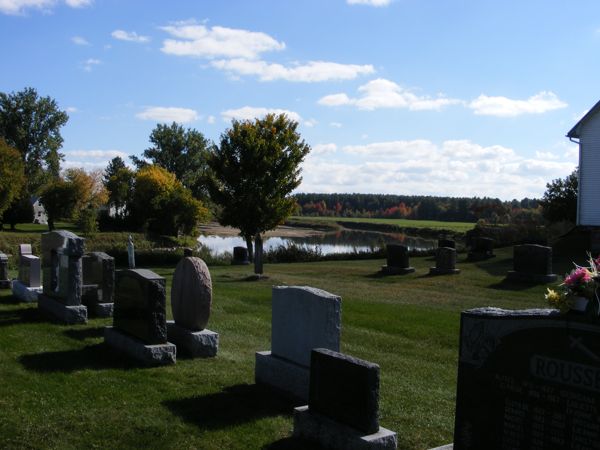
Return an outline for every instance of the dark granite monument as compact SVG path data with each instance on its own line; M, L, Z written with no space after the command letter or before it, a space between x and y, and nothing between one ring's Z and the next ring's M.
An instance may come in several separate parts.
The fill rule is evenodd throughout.
M166 280L152 271L144 269L128 269L116 271L113 326L105 328L105 342L127 353L148 365L175 363L176 355L175 345L167 343L166 304Z
M237 246L233 248L233 254L232 265L246 265L250 264L248 257L248 251L246 247L238 246Z
M597 320L572 312L562 315L554 310L536 310L508 311L495 308L482 308L462 312L461 325L454 441L454 450L483 449L600 449L600 340L600 325Z
M483 260L495 257L495 254L493 253L494 245L494 241L492 238L480 237L474 237L471 243L470 250L467 256L468 260L474 261Z
M82 263L81 259L84 253L84 239L68 231L60 230L41 234L41 239L43 286L43 291L38 297L38 305L39 309L55 317L59 320L66 323L87 323L87 308L81 304L82 290Z
M171 304L174 321L167 321L168 339L193 357L212 357L217 355L219 334L206 328L210 316L212 300L212 282L208 268L202 259L190 256L182 258L175 268L171 292Z
M101 317L109 317L113 315L115 280L115 265L114 258L103 252L92 252L84 255L82 259L83 273L82 301L94 315Z
M379 366L375 364L333 351L326 349L313 349L311 353L309 405L294 409L294 436L317 442L324 447L344 449L362 448L377 449L396 449L396 434L379 426Z
M401 275L411 273L415 271L414 267L410 267L408 249L406 246L398 244L389 244L386 246L387 260L387 265L382 266L381 271L383 274L390 275Z
M509 280L518 281L540 283L548 283L556 281L557 275L552 273L552 248L546 246L531 244L514 246L513 266L514 270L508 272L507 277Z
M456 247L456 243L454 240L445 238L441 238L439 239L438 240L438 248L444 247L448 248L452 248L455 249Z
M456 269L456 251L454 248L446 247L438 247L436 250L436 267L430 268L430 275L439 275L456 274L460 273L460 269Z
M10 289L11 283L8 273L8 258L6 254L0 252L0 289Z

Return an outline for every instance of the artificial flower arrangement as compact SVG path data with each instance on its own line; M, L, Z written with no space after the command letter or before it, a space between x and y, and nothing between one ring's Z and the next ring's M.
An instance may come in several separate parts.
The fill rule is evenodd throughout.
M600 276L600 257L595 259L590 256L588 260L589 267L577 266L569 273L565 277L564 281L557 290L548 288L545 298L551 307L558 309L563 313L573 309L598 314L600 304L600 300L596 294L596 286L594 278Z

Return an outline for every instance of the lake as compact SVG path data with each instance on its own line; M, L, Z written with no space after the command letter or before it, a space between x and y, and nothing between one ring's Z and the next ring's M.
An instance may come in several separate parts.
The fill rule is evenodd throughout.
M303 237L289 236L282 237L274 236L265 238L263 246L265 251L293 244L313 250L319 249L322 254L348 253L355 252L367 252L384 246L388 244L399 244L406 245L410 251L429 251L437 246L437 240L409 236L399 233L382 233L363 231L355 231L343 230L343 231L323 233ZM245 240L238 236L226 236L211 234L205 234L198 238L199 243L205 246L216 256L227 252L232 253L234 246L246 246Z

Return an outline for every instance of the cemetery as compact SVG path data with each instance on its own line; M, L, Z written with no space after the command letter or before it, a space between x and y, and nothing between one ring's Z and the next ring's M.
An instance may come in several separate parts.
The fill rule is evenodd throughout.
M493 248L495 257L472 261L467 254L440 247L443 257L410 257L411 273L379 276L380 267L390 260L338 261L265 265L269 280L244 281L251 268L242 264L207 266L198 257L181 255L177 264L132 269L112 263L106 254L86 253L86 241L71 232L55 232L42 239L43 295L48 292L59 313L53 319L37 303L18 298L8 289L0 290L0 363L6 383L1 384L0 432L7 447L18 447L22 441L32 446L81 447L96 442L109 447L175 447L296 449L325 447L337 443L338 448L433 448L454 442L456 448L494 448L489 442L502 442L511 448L540 448L567 443L589 446L599 430L585 421L586 414L597 410L594 379L597 353L589 317L547 309L548 288L557 289L558 281L512 279L506 275L518 267L516 248ZM73 287L98 303L114 303L113 315L90 313L84 321L65 321L65 308L92 306L72 295ZM31 268L29 249L14 248L20 263L7 267L9 280L26 279L25 268ZM586 262L586 254L576 260L554 256L551 272L564 273ZM571 426L553 426L567 411L572 411L582 432L573 438ZM428 275L433 260L438 269L454 267L453 277ZM551 346L552 350L534 350L535 345ZM561 382L568 364L570 379ZM503 423L504 434L498 434L497 423ZM53 270L52 255L61 263ZM502 362L516 358L514 366Z

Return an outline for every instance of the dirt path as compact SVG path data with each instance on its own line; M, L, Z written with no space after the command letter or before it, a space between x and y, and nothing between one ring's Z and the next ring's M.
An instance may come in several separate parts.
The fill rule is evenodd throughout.
M265 237L305 237L319 235L323 234L323 232L315 229L307 228L283 226L279 226L274 230L268 231L265 235ZM206 235L229 236L239 236L239 229L229 227L225 227L215 222L200 226L200 233Z

